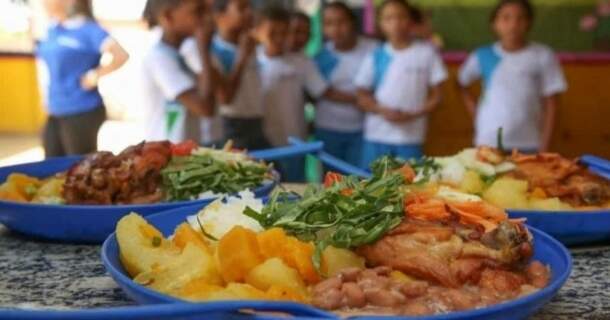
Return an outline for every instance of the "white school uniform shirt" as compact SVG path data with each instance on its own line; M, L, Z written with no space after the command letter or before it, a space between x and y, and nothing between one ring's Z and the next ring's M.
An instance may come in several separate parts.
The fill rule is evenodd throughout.
M200 142L205 145L221 142L224 137L222 122L219 112L212 117L203 117L200 121L200 129L201 135ZM197 43L194 38L188 38L181 47L180 52L189 68L197 74L203 73L205 65L203 65ZM220 71L220 65L214 58L214 62L218 64L216 66Z
M263 48L259 47L257 51L258 62L261 71L264 101L264 130L267 138L273 146L279 146L286 145L288 136L294 136L304 139L307 133L304 112L304 91L308 92L314 99L320 96L329 88L311 60L299 54L287 54L276 57L270 57L266 55Z
M187 134L187 123L188 113L185 107L175 100L179 95L194 88L196 84L194 76L182 59L177 49L161 41L153 45L145 56L142 64L143 68L142 75L142 97L146 110L145 138L150 141L169 140L175 143L194 138Z
M542 45L534 43L516 52L505 52L499 43L478 49L470 56L461 68L459 75L459 81L462 86L467 86L482 77L484 90L477 109L475 144L496 146L498 128L503 127L503 144L510 148L528 149L532 150L539 149L541 140L542 98L550 96L563 92L568 88L559 63L551 49Z
M359 38L356 47L349 51L340 51L336 50L333 44L329 42L325 44L324 49L313 59L320 72L328 83L334 88L347 93L356 94L357 89L354 80L359 69L366 57L378 46L378 42L370 39L363 38ZM355 105L336 102L326 99L322 99L317 102L315 124L317 128L342 132L352 133L362 131L364 118L364 113Z
M219 105L219 112L221 116L232 118L248 119L257 118L261 118L263 114L261 80L255 54L252 54L243 72L239 86L231 104ZM239 48L234 44L224 40L217 33L212 40L212 54L221 67L220 71L228 75L236 65L239 51Z
M435 86L446 80L447 72L439 54L431 45L420 42L415 42L403 50L396 50L388 43L381 45L365 59L357 75L355 82L358 88L374 90L374 96L378 103L388 108L408 112L415 112L423 110L430 86ZM371 142L396 145L423 144L427 128L427 117L420 117L415 120L404 123L394 123L386 120L380 115L367 112L365 116L364 133L364 138Z

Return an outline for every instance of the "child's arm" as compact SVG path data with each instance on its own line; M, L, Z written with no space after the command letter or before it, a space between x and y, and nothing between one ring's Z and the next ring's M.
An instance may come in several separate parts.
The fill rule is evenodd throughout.
M461 85L459 85L460 92L461 94L462 100L468 112L472 119L474 119L476 115L477 105L477 98L472 93L469 88Z
M376 100L372 91L367 89L361 89L363 88L357 90L357 99L358 105L362 110L366 112L377 113L382 109L378 104Z
M341 91L334 88L330 87L323 95L324 98L330 100L340 103L350 104L353 105L357 105L357 99L356 95Z
M544 113L542 133L542 139L541 143L540 152L545 152L549 151L554 130L555 124L556 115L556 111L559 106L559 95L552 95L554 96L545 97L543 100L544 109Z
M250 33L245 33L240 39L239 48L239 52L236 64L232 71L228 76L220 77L219 81L220 85L217 89L217 97L220 104L230 104L238 91L241 81L243 73L246 68L250 58L253 54L256 43Z
M542 74L542 89L544 116L542 126L542 139L540 147L540 151L544 152L545 151L549 151L555 124L556 112L560 104L559 101L560 94L567 90L567 83L559 62L551 50L548 50L541 55L542 67L541 66Z
M481 72L478 59L476 54L471 54L468 58L460 68L458 76L458 84L461 95L462 100L465 106L467 111L473 120L475 119L477 110L478 101L476 96L472 94L470 88L473 83L481 78Z
M213 65L210 50L211 43L213 32L213 25L205 22L196 33L196 37L198 49L203 66L202 70L197 77L197 87L184 92L177 97L177 100L189 110L193 114L204 117L209 117L214 115L214 106L215 102L214 95L215 91L214 80L218 79L218 72Z

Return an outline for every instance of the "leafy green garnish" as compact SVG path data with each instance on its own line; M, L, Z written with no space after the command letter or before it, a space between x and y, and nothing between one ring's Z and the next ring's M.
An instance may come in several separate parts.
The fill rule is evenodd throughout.
M273 193L268 203L260 213L248 207L243 213L256 220L265 228L279 227L303 241L312 241L316 244L313 259L314 266L319 269L321 261L321 254L326 247L330 245L340 248L353 248L372 243L399 224L404 216L403 207L403 193L399 190L404 181L402 175L393 171L391 163L379 163L371 180L361 181L355 177L344 177L343 180L326 189L316 186L309 187L300 201L296 202L286 201L290 194L279 192Z
M259 186L263 183L264 179L268 177L269 167L265 164L252 161L245 162L229 160L219 159L209 154L194 154L194 155L179 157L173 157L171 161L167 167L161 171L163 180L163 184L166 194L167 200L172 201L190 200L198 197L202 193L209 191L216 193L235 193L248 188L255 188Z
M499 127L497 133L497 148L501 153L505 153L505 151L503 143L503 127Z
M201 223L199 216L199 214L197 214L196 219L198 223L200 230L205 237L213 241L218 241L218 239L206 231L202 224Z
M374 176L379 176L383 174L383 172L390 172L399 169L405 165L409 165L416 173L420 177L417 181L417 184L425 183L429 181L430 177L441 169L441 165L436 162L434 158L428 157L424 157L417 159L404 160L400 158L388 156L384 156L372 163L371 168Z

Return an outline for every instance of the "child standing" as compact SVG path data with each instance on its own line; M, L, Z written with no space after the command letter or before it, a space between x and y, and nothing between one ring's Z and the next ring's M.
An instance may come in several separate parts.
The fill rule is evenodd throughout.
M252 14L249 0L215 0L213 4L214 16L217 32L212 41L211 52L214 57L220 64L221 68L217 86L216 96L223 124L225 138L231 140L236 148L253 150L267 148L268 144L263 131L262 89L257 62L254 53L255 43L250 30L252 18Z
M463 98L469 112L475 119L475 145L496 145L498 129L502 128L503 145L508 148L515 148L525 152L547 151L550 145L558 102L558 95L566 90L567 85L559 64L552 51L548 47L528 41L527 36L532 26L534 15L532 5L526 0L501 0L493 11L491 18L492 27L499 40L497 43L480 48L471 55L462 67L459 74L459 82L462 87ZM479 78L483 79L484 92L478 104L466 88Z
M346 93L347 101L336 101L325 99L318 100L315 121L317 139L324 142L326 150L331 154L354 165L360 165L364 114L357 103L356 90L354 79L362 62L378 45L375 41L358 36L357 18L352 10L344 2L332 2L325 7L323 13L323 26L324 36L328 41L322 50L314 59L322 75L333 87Z
M385 0L379 8L380 28L387 41L366 58L356 78L359 104L366 110L364 129L363 164L366 167L377 158L384 155L398 156L406 159L422 157L422 148L427 130L427 115L437 107L441 100L441 85L448 76L441 58L432 46L411 40L412 22L410 17L411 7L403 0Z
M151 9L162 30L161 38L150 50L145 57L143 63L145 76L143 85L145 102L150 108L147 124L149 128L148 138L152 140L165 139L175 142L199 138L199 124L198 117L212 116L214 109L212 78L210 73L193 74L186 66L179 53L179 49L185 39L193 35L200 24L201 13L203 8L199 0L151 0ZM198 42L203 46L208 46L211 38L211 32L199 32ZM208 62L211 58L204 50L201 59ZM164 128L162 136L153 136L159 132L159 128Z
M295 136L302 139L306 138L306 127L304 115L304 90L313 97L320 97L327 91L328 87L313 63L301 54L286 53L286 42L288 35L288 28L290 21L290 13L280 7L272 7L262 11L256 31L262 46L257 49L257 57L260 65L264 95L265 115L265 134L273 146L282 146L287 144L288 136ZM295 182L304 181L304 157L280 161L279 165L283 178L288 181Z

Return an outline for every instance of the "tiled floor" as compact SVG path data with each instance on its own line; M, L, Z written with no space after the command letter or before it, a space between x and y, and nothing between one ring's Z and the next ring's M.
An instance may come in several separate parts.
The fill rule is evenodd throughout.
M9 165L40 160L44 159L44 153L41 145L41 141L39 135L0 134L0 166L4 166Z

